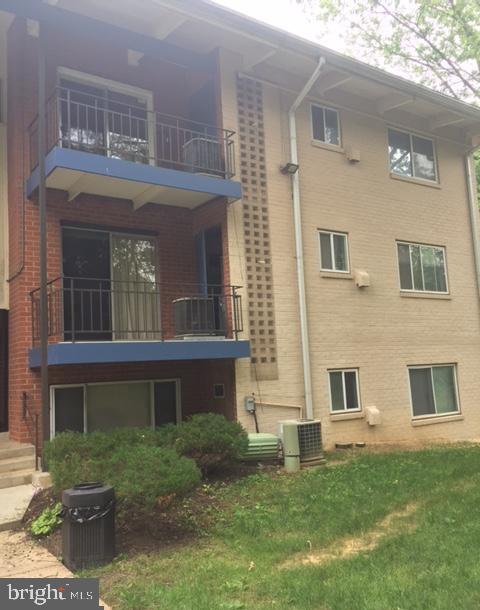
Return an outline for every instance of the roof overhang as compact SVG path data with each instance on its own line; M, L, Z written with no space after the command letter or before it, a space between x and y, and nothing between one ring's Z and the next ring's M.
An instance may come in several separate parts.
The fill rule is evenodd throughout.
M480 109L331 50L318 44L223 7L210 0L103 0L26 0L20 3L15 0L0 0L0 9L41 18L68 19L69 15L75 14L75 18L108 25L134 34L137 38L132 43L139 52L158 52L167 60L177 60L180 56L185 61L211 66L211 52L218 48L224 48L241 56L244 71L251 76L268 80L273 84L292 91L292 95L299 92L317 64L320 55L326 59L326 66L311 95L330 103L367 112L387 120L415 128L417 124L425 131L470 145L474 137L480 134Z

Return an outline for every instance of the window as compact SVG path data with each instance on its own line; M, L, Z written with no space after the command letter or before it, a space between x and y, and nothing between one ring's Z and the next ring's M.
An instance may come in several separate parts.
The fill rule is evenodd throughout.
M51 436L64 431L90 432L97 431L105 431L120 427L137 427L158 426L168 423L175 423L181 420L180 382L174 379L153 381L136 381L109 383L96 383L77 385L51 387Z
M311 105L312 133L313 139L322 142L338 146L340 142L339 119L337 111L333 109L315 105Z
M345 272L349 271L348 253L347 234L319 230L321 269L325 271Z
M417 417L433 415L443 415L449 413L455 413L459 411L457 386L455 365L436 365L432 366L414 367L409 368L409 374L410 388L413 416Z
M329 371L330 397L330 407L332 412L351 411L358 411L361 409L360 404L359 394L358 369L350 369L348 370L339 370Z
M400 282L401 290L413 291L430 292L448 293L448 287L447 282L445 248L438 246L433 246L410 243L397 242Z
M430 181L437 181L436 168L436 163L434 145L432 140L404 132L392 129L388 129L389 159L391 172L401 176L413 177Z

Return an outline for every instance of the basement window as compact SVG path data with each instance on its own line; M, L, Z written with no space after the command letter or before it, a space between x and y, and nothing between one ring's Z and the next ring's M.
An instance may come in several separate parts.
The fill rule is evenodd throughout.
M330 398L330 408L332 413L359 411L361 410L359 389L358 369L345 369L341 370L329 370L329 376Z
M312 104L311 109L312 135L313 140L336 146L340 145L339 115L337 110L330 108Z
M446 365L417 366L409 368L409 377L412 409L413 417L438 416L455 413L459 413L458 398L458 392L456 374L456 367L452 364Z

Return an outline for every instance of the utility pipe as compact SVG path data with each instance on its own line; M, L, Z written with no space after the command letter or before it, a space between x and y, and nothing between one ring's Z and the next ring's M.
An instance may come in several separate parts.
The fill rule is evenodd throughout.
M468 198L472 236L477 283L477 288L480 296L480 245L479 228L478 213L479 215L476 182L475 174L473 170L473 153L476 147L465 154L465 163L467 182L467 186Z
M45 51L41 32L40 31L38 54L38 164L39 182L38 195L39 207L40 293L40 356L41 390L42 437L44 442L50 439L49 395L48 376L48 307L47 284L47 230L46 207L46 180L45 167L46 133L46 65Z
M303 255L303 245L299 177L299 169L291 175L295 241L297 277L299 301L300 324L305 398L306 418L313 419L313 405L309 340L305 287L305 279ZM297 132L296 125L296 111L315 83L326 62L324 57L320 57L316 68L288 111L288 118L290 142L290 162L298 166Z

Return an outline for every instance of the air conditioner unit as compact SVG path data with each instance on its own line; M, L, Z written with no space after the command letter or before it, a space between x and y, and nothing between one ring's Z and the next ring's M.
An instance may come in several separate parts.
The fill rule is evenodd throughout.
M278 422L278 434L284 443L283 429L284 423L294 424L297 428L299 455L301 464L306 465L313 465L325 463L325 460L322 448L321 423L319 420L306 419L286 420ZM284 454L289 453L289 448L284 445Z
M223 306L223 298L213 295L211 296L187 297L173 300L175 331L175 336L183 338L205 336L226 336L226 331L225 314Z
M190 169L193 173L202 173L219 176L223 175L222 165L222 161L220 153L220 144L218 140L206 137L196 137L186 142L183 146L183 156L184 162Z

